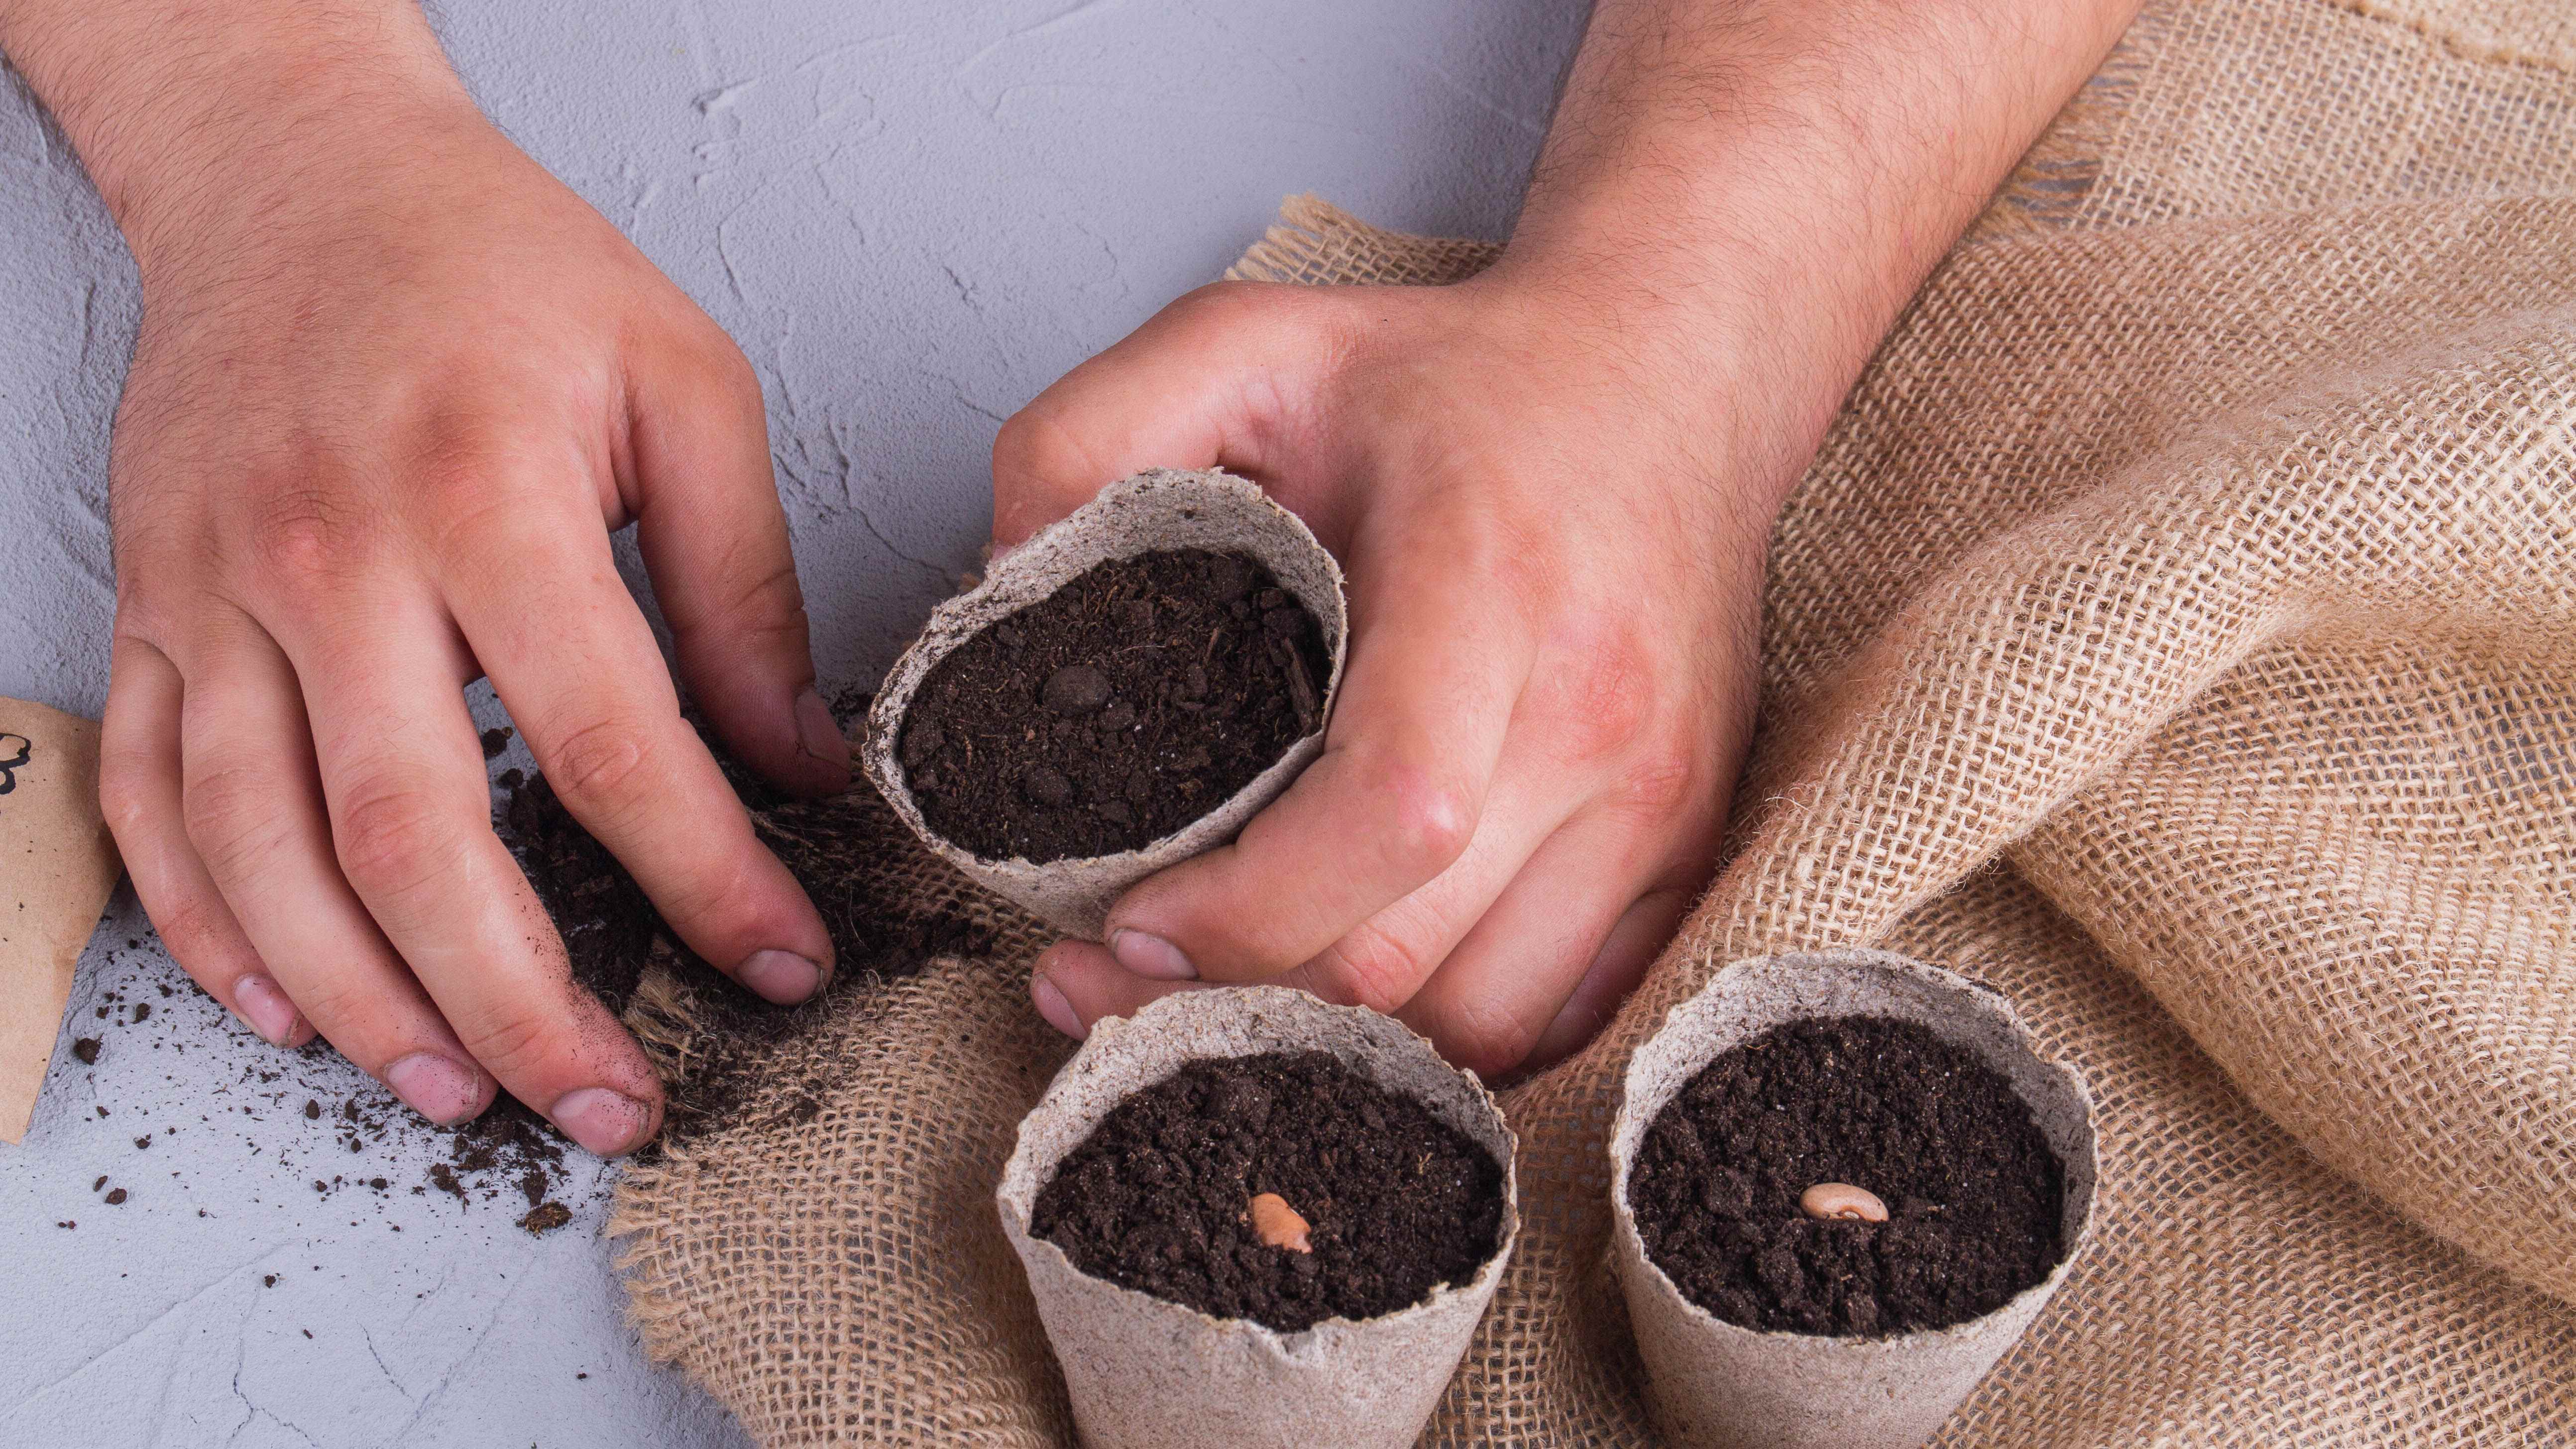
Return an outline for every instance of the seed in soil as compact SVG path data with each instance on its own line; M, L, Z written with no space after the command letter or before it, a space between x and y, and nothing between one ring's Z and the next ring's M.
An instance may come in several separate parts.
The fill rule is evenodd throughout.
M1880 1223L1887 1222L1887 1210L1883 1201L1864 1189L1841 1183L1822 1183L1809 1188L1800 1196L1799 1205L1806 1217L1818 1220L1856 1220Z
M1044 599L968 639L930 670L908 708L897 750L908 787L933 832L986 859L1020 858L1035 863L1119 853L1170 835L1231 798L1323 722L1321 689L1330 672L1321 629L1311 612L1256 562L1236 555L1180 549L1103 562Z
M1327 1318L1370 1319L1417 1304L1436 1287L1470 1280L1498 1245L1502 1211L1502 1171L1489 1152L1411 1098L1380 1087L1327 1052L1302 1052L1200 1061L1123 1099L1061 1162L1033 1205L1032 1232L1057 1244L1080 1271L1222 1317L1250 1319L1282 1332L1299 1331ZM1303 1223L1306 1251L1274 1239L1286 1221L1256 1206L1265 1196Z
M1797 1020L1768 1030L1718 1055L1680 1090L1650 1124L1632 1167L1627 1199L1647 1254L1689 1300L1725 1321L1756 1329L1842 1336L1878 1336L1943 1328L1982 1316L2044 1279L2062 1257L2063 1170L2022 1099L1973 1052L1943 1041L1920 1024L1881 1016ZM1862 1216L1814 1215L1802 1199L1821 1193ZM1885 1221L1872 1220L1854 1193L1877 1204Z
M1267 1246L1303 1253L1311 1253L1310 1224L1276 1193L1260 1193L1249 1201L1249 1217L1256 1233Z

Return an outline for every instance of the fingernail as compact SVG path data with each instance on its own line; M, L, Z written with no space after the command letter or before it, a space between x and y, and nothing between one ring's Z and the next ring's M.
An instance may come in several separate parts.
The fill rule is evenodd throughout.
M452 1061L434 1053L420 1052L399 1059L386 1067L383 1080L412 1110L440 1125L451 1125L470 1116L480 1103L481 1089L476 1075Z
M849 746L828 706L816 690L810 687L802 692L795 703L794 710L801 751L836 768L846 770L850 761Z
M1068 999L1052 981L1040 974L1033 979L1032 995L1034 1003L1044 1019L1060 1032L1078 1041L1088 1034Z
M235 1010L257 1033L273 1045L286 1046L295 1033L298 1013L293 1003L270 978L252 973L237 979L233 990Z
M557 1101L549 1116L556 1126L581 1146L601 1157L618 1156L640 1145L651 1122L651 1111L643 1104L605 1088L585 1088L569 1092Z
M796 1005L811 999L819 989L822 979L821 970L815 962L786 950L765 949L754 953L739 966L737 976L742 983L770 1002L783 1005Z
M1186 954L1167 940L1136 930L1124 929L1112 933L1109 944L1112 954L1124 968L1135 974L1157 980L1182 981L1198 979L1198 972Z

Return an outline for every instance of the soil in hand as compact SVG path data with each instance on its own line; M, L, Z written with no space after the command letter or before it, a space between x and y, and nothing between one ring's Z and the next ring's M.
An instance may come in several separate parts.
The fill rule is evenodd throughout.
M932 831L985 859L1021 858L1036 864L1137 849L1182 828L1227 800L1323 723L1321 705L1330 662L1316 618L1257 563L1239 556L1184 549L1103 562L1042 601L983 630L938 662L912 699L897 750L907 782Z
M1502 1214L1501 1168L1483 1148L1409 1097L1387 1091L1327 1053L1306 1051L1197 1062L1122 1101L1062 1162L1033 1205L1032 1231L1062 1248L1080 1271L1219 1316L1253 1320L1280 1331L1299 1331L1327 1318L1369 1319L1416 1304L1436 1286L1468 1281L1497 1248ZM1252 1223L1251 1198L1274 1193L1308 1224L1309 1252L1266 1244Z
M1878 1016L1787 1022L1719 1055L1678 1093L1649 1127L1632 1168L1628 1199L1646 1252L1689 1300L1722 1319L1751 1329L1875 1337L1942 1328L1984 1315L2045 1278L2062 1257L2063 1172L2026 1106L1998 1072L1917 1024ZM1800 1209L1800 1194L1821 1182L1857 1185L1885 1202L1888 1221L1810 1220Z

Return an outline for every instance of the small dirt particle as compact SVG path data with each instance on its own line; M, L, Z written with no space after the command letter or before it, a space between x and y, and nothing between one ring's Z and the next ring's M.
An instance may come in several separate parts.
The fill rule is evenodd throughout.
M93 1065L98 1061L101 1050L101 1042L95 1038L84 1037L75 1040L72 1047L73 1055L85 1065Z

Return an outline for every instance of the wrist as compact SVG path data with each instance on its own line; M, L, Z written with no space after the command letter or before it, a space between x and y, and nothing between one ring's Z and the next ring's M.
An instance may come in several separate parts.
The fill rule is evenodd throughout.
M246 0L213 14L109 3L80 12L33 3L0 36L73 143L148 279L170 255L269 223L280 208L340 193L386 160L482 121L411 0Z
M1582 358L1622 374L1631 426L1643 435L1669 435L1708 472L1727 477L1767 514L1796 482L1866 360L1886 322L1854 307L1850 293L1818 285L1795 251L1730 239L1684 246L1659 243L1613 215L1594 227L1553 226L1537 237L1522 230L1492 268L1468 284L1490 305L1524 313L1540 334L1561 342L1549 351L1561 361Z

